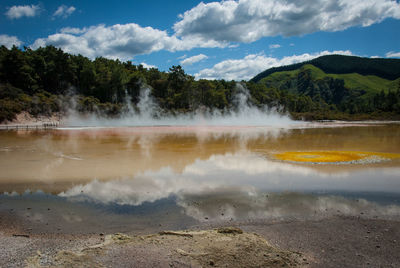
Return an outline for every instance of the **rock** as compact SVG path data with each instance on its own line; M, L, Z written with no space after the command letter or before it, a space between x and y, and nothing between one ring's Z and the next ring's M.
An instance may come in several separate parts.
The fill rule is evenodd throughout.
M243 232L240 228L234 227L221 227L217 229L218 234L219 233L228 234L242 234Z
M11 236L16 237L22 237L29 238L30 236L26 234L14 234Z
M161 231L160 233L159 231L159 235L174 235L178 236L193 237L193 235L189 233L183 232L166 231L165 231Z
M177 248L176 251L178 253L182 255L183 256L188 256L189 254L185 251L181 249Z

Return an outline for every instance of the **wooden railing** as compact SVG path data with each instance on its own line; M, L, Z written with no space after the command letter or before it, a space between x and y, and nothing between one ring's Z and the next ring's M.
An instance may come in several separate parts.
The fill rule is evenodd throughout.
M0 130L33 130L38 129L36 130L43 129L51 129L56 128L60 125L59 124L58 122L42 122L44 123L30 124L16 124L0 125Z

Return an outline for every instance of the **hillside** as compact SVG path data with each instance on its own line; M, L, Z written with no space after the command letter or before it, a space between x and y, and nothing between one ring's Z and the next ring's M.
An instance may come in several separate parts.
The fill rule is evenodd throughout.
M358 73L334 74L325 72L319 68L311 64L305 64L298 69L291 71L287 71L275 72L259 80L259 83L265 84L268 87L273 87L279 89L286 89L294 93L300 93L297 83L300 75L305 73L309 73L311 81L320 81L325 78L329 78L343 80L345 89L354 90L361 92L365 92L362 97L373 97L373 95L382 91L386 93L396 90L400 82L400 77L394 80L390 80L374 75L362 75Z
M379 118L394 119L399 117L400 111L400 60L394 59L375 59L336 55L329 55L320 57L306 62L269 69L256 76L248 82L274 92L280 96L281 102L294 117L299 118L303 117L315 119L361 118L366 119Z
M290 71L296 70L307 64L310 64L320 69L326 73L333 74L344 74L355 73L366 76L371 75L376 76L390 80L394 80L400 77L400 59L369 58L365 58L353 56L335 55L328 55L326 56L322 56L312 60L300 63L267 69L250 80L252 82L257 82L275 72Z

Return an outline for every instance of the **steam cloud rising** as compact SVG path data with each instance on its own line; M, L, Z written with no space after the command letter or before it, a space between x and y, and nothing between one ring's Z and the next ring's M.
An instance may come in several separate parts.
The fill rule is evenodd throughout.
M138 126L275 126L284 127L295 123L286 115L279 114L274 108L266 107L257 107L250 103L248 90L239 83L237 85L238 92L234 100L234 104L235 108L228 110L214 110L200 109L193 113L176 115L169 113L165 113L152 98L149 87L144 87L141 92L139 101L135 109L128 98L126 101L126 112L120 117L110 119L93 113L85 116L80 115L73 108L69 113L69 115L63 123L64 126L71 127L97 127Z

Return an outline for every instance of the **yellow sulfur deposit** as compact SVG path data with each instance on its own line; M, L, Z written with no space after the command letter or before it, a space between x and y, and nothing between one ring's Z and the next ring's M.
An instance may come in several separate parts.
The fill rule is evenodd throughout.
M307 152L287 152L279 153L274 155L276 159L284 161L296 162L325 164L336 163L374 163L397 158L400 158L400 154L387 153L371 152L344 151L343 151L311 151Z

